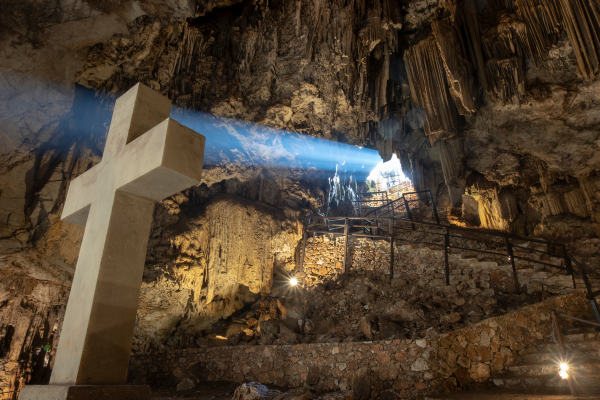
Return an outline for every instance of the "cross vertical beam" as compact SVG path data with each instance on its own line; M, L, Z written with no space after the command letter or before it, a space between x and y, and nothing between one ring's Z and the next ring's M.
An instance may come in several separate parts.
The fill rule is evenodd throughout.
M86 226L49 386L45 386L42 391L34 386L26 386L19 396L19 400L56 399L89 400L98 398L125 399L148 399L150 389L143 387L139 390L120 386L125 384L146 253L155 203L198 183L201 177L205 137L167 118L170 112L170 100L139 83L117 100L102 160L99 164L71 182L62 215L62 220Z

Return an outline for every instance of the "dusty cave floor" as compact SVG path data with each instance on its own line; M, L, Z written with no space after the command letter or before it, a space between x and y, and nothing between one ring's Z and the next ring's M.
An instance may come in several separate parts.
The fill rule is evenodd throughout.
M232 398L235 390L239 385L231 382L201 382L192 389L187 391L178 391L173 387L166 387L152 388L152 400L180 399L209 400L228 400Z
M200 381L194 388L186 391L179 391L174 387L160 387L152 388L152 400L182 399L205 400L232 400L235 390L241 385L237 383L224 381L212 382ZM285 388L274 385L269 385L268 388L278 390L283 393L289 390L289 388Z

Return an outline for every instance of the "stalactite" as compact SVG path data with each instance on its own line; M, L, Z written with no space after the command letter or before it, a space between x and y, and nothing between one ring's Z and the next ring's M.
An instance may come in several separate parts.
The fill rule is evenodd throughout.
M542 211L544 215L559 215L565 213L567 210L566 204L564 204L564 198L560 193L556 192L550 192L543 197L545 200L545 205L543 200L542 203Z
M573 190L564 194L565 200L566 205L569 212L583 218L586 218L590 216L590 213L587 206L586 198L581 188L577 188Z
M515 5L517 15L523 20L527 27L529 44L533 55L539 59L543 59L545 54L557 40L561 30L562 17L559 4L552 0L516 0Z
M393 139L397 134L400 128L399 122L393 118L387 118L379 122L377 129L380 137L376 144L378 151L384 162L386 162L390 160L393 154Z
M551 171L549 171L546 164L542 161L538 161L536 164L536 169L537 167L540 183L545 193L547 194L551 185L556 181L557 175Z
M600 7L596 1L584 0L555 0L560 2L563 18L563 24L575 53L580 71L586 79L591 80L595 78L599 71L600 63Z
M405 150L397 150L396 153L398 159L399 159L402 171L405 176L412 181L413 181L411 164L410 162L410 158L408 154Z
M465 186L464 179L461 179L462 175L462 164L464 156L461 147L460 139L456 137L449 140L443 140L439 142L440 157L444 178L448 191L449 196L453 206L456 206L460 204L462 200L462 195L465 190Z
M424 124L424 130L433 145L438 139L452 138L456 133L458 122L456 108L450 94L446 80L444 67L435 38L431 34L429 37L410 47L404 54L404 59L406 66L413 104L425 110L427 118Z
M396 29L401 29L402 26L401 21L402 17L401 12L401 6L400 2L393 0L382 0L382 6L383 10L382 15L382 19L384 28L388 29L390 27Z
M504 14L500 19L499 23L485 31L482 38L483 50L486 57L486 70L490 84L490 93L496 98L506 101L516 94L524 94L524 59L531 56L531 51L529 45L526 25L509 14Z
M506 230L510 230L510 223L514 221L518 215L518 205L513 191L507 187L499 190L496 186L495 188L481 191L478 199L479 205L479 214L481 222L481 227L489 229Z
M419 156L415 156L412 161L412 169L411 173L412 179L412 183L415 190L416 191L426 190L425 182L424 169L423 163Z
M477 19L476 8L476 0L466 0L462 5L458 12L456 21L458 25L464 27L463 36L463 40L466 44L467 51L472 63L476 69L480 84L484 90L488 90L489 86L487 76L485 70L485 65L481 43L481 30Z
M432 27L436 40L444 65L450 93L458 110L461 115L471 115L475 113L476 109L473 99L473 91L472 66L467 60L463 52L462 46L455 30L446 22L442 20L437 20L432 23Z

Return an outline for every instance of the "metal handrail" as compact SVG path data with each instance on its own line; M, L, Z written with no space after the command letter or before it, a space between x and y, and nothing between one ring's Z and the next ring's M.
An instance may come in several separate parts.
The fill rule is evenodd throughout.
M428 194L437 224L439 225L440 223L439 217L432 194L430 190L421 190L423 191L407 192L403 193L398 199L392 200L385 204L376 208L372 209L365 214L366 217L373 213L378 214L379 210L386 207L391 210L386 212L388 213L390 212L394 215L394 203L401 201L404 203L403 205L408 218L412 220L412 212L408 203L416 201L423 201L423 199L407 199L405 196L425 193Z
M599 323L595 323L590 321L574 317L566 314L558 313L557 315L564 318L575 320L579 322L585 323L591 325L598 327L600 327L600 325Z
M596 299L600 294L600 290L594 292L588 277L588 270L571 255L567 253L566 245L541 239L528 238L500 232L481 229L466 228L452 225L444 225L419 221L413 221L412 219L392 216L393 217L327 217L312 215L307 217L308 221L304 232L301 264L303 268L307 233L344 235L346 239L343 264L344 274L346 270L346 259L349 236L377 238L382 238L390 240L390 276L393 277L393 244L394 240L444 247L445 269L445 283L449 286L449 249L456 249L500 255L504 254L486 250L450 245L451 237L482 242L482 237L468 238L451 234L452 231L457 234L464 233L488 236L504 239L504 244L506 248L506 254L511 263L514 286L517 294L521 293L515 261L517 259L540 264L565 271L567 276L580 277L583 281L587 292L586 296L590 303L596 321L600 324L600 316ZM393 226L397 223L410 223L414 231L418 225L428 228L443 229L444 233L421 231L426 234L444 235L444 244L410 239L395 236ZM372 229L369 235L350 232L353 226L351 222L362 220L370 223L377 222L373 229L381 229L379 221L387 221L389 228L389 235L375 235ZM564 266L551 264L540 260L531 259L514 253L513 248L530 250L564 259ZM327 225L328 230L324 231L311 230L311 220L344 220L344 233L331 232L327 223L320 225ZM562 257L553 252L531 249L513 244L511 240L536 243L548 246L558 247L562 249ZM366 224L355 226L365 228ZM335 229L342 228L337 223Z

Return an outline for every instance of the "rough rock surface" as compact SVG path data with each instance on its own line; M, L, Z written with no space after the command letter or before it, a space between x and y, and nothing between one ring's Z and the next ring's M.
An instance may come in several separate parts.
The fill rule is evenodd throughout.
M164 217L155 220L140 297L140 303L135 333L133 350L145 352L163 348L194 345L195 338L219 319L226 318L257 298L258 294L270 292L274 275L285 273L295 269L294 257L301 230L295 212L284 212L257 202L229 195L222 195L208 201L200 208L184 203L174 216L173 210L166 211ZM166 226L169 216L180 221Z
M100 161L115 96L140 81L168 96L176 105L178 118L198 111L232 119L200 118L206 130L229 133L222 137L228 150L213 147L207 159L204 185L162 203L158 208L145 277L135 349L140 351L163 346L186 346L194 342L204 321L229 316L268 287L270 271L290 269L299 237L298 210L328 211L330 204L352 195L343 178L331 183L298 160L281 142L281 129L302 134L293 147L311 148L309 136L339 141L319 158L338 157L345 142L378 150L384 160L396 154L416 190L430 189L452 222L528 235L552 236L570 240L598 236L600 223L600 143L598 133L599 11L597 3L578 0L433 0L321 1L153 0L141 2L130 0L6 0L0 18L0 253L29 260L21 275L34 286L48 284L37 278L47 273L43 259L67 269L74 267L82 231L58 221L69 181ZM252 230L241 230L226 216L211 214L223 232L199 215L206 199L227 192L275 207L284 216L274 217L259 206L240 205L252 215L243 218ZM227 256L239 278L207 279L224 266L216 248L229 245ZM49 307L64 308L64 299L54 294L49 300L36 297L31 303L45 316ZM37 354L28 333L21 329L11 342L22 342L25 359ZM266 213L273 237L248 235ZM19 368L10 385L16 387L29 376L28 367ZM1 319L4 342L16 325ZM36 326L47 318L31 312L29 325ZM68 288L68 279L56 278L57 286ZM17 268L5 257L1 268ZM466 190L470 207L460 208ZM8 313L8 305L0 301L0 313ZM311 267L310 274L320 274L321 266ZM370 163L357 154L358 166ZM12 360L4 371L17 371ZM229 242L229 232L243 236ZM365 319L364 327L374 327L373 321ZM0 290L0 299L12 289ZM242 243L244 251L230 246Z
M25 382L47 383L50 377L53 359L57 347L74 269L57 259L42 257L37 254L20 253L22 254L0 256L0 386L3 392L10 392L12 397L12 391L19 390Z
M515 294L512 267L506 257L490 255L473 251L452 251L449 256L450 284L445 286L444 263L444 252L436 247L411 244L394 246L394 274L390 276L390 246L388 242L360 238L351 240L348 247L347 274L342 276L344 239L322 236L308 239L304 268L291 273L300 283L292 288L286 280L276 282L270 296L260 299L249 310L242 310L215 324L204 332L204 336L197 344L207 346L354 342L368 340L418 339L469 326L491 316L503 315L527 304L532 304L556 295L570 293L584 283L579 279L574 280L560 269L517 259L516 264L519 286L523 294ZM589 252L581 253L577 258L588 261L587 266L593 269L600 253L600 241L593 239L597 244L589 243ZM561 267L564 260L523 250L514 254ZM434 241L436 237L416 232L405 234L405 239ZM592 288L600 288L600 276L597 271L590 274ZM480 250L497 252L502 249L500 244L480 246ZM464 247L472 244L467 238L452 244ZM535 251L543 248L529 245Z
M465 390L475 384L487 381L491 374L503 374L518 356L528 350L535 351L538 345L547 345L552 342L552 327L550 315L552 311L582 316L590 312L583 292L575 292L524 308L508 314L483 320L471 326L427 338L386 340L363 343L323 343L264 346L236 346L173 350L163 353L134 356L130 365L130 382L158 385L168 382L173 371L203 370L203 377L209 381L225 380L238 382L251 381L290 387L319 384L330 390L352 390L356 398L384 398L388 396L395 398L422 399L424 395L459 389ZM566 321L564 327L572 325Z

